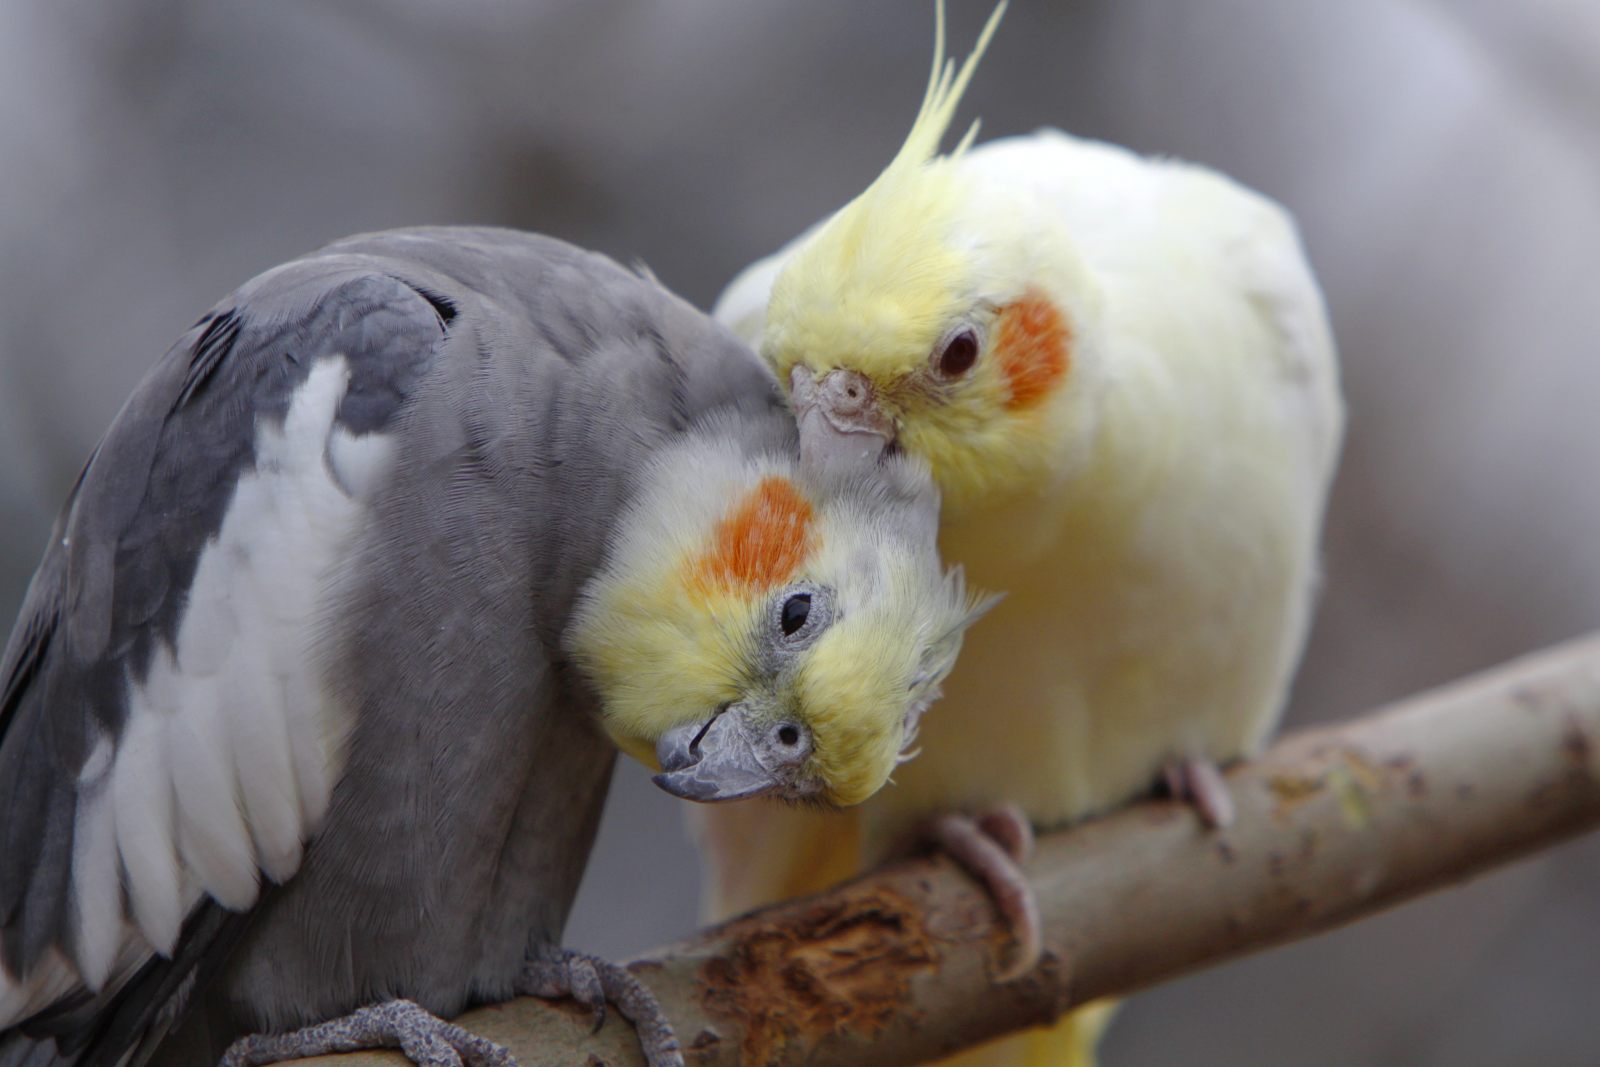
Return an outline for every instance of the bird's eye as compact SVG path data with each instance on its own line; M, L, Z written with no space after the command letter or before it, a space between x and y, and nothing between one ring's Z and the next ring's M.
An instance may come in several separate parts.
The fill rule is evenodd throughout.
M810 593L800 593L789 597L783 604L780 623L783 633L787 636L793 635L803 627L809 617L812 599Z
M979 352L979 343L975 332L971 329L964 329L955 335L946 343L937 360L938 373L947 378L959 377L969 371L976 362Z

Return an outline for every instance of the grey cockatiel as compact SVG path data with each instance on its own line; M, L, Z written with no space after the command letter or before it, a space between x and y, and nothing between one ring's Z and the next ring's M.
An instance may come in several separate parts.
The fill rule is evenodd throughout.
M936 501L923 470L895 457L865 471L803 467L773 381L753 355L681 301L602 258L542 237L485 229L420 229L350 239L256 278L203 317L139 386L71 490L0 666L0 1065L210 1063L241 1034L287 1032L403 996L438 1016L521 992L615 1003L636 1021L654 1063L678 1058L651 996L624 970L556 948L595 830L617 742L650 763L659 750L664 788L701 801L762 794L850 804L883 784L951 663L971 610L956 574L943 574L933 548ZM242 1041L228 1056L240 1064L342 1045L403 1042L419 1062L503 1062L503 1052L410 1007L374 1008L304 1039Z

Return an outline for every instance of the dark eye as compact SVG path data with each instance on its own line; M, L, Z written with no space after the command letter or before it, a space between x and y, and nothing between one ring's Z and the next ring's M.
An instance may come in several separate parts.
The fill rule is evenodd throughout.
M811 599L810 593L801 593L788 598L783 605L780 624L784 635L793 635L804 626L810 613Z
M791 724L785 723L780 726L777 732L777 737L780 743L787 747L791 747L799 743L800 737L798 728Z
M940 374L946 377L953 378L964 374L972 368L978 356L979 343L974 330L966 329L957 334L948 341L938 358L937 367Z

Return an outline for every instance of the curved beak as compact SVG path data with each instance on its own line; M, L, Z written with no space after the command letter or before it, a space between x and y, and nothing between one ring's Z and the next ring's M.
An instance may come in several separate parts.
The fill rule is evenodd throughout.
M875 465L895 439L895 425L882 411L871 382L858 372L840 368L832 369L819 380L804 366L798 365L792 369L790 379L790 399L796 414L802 462L813 469L858 469Z
M684 799L707 803L733 800L779 792L792 793L793 785L782 766L770 766L757 749L745 709L735 704L719 710L708 722L687 724L667 730L657 743L656 754L663 771L652 778L661 789Z

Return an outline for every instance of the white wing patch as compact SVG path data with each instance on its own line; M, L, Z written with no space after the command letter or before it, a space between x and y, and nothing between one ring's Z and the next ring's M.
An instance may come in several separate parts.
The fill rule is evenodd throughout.
M355 438L334 423L350 374L342 357L319 360L294 395L283 424L258 422L254 469L242 474L217 535L202 550L173 649L159 648L143 683L130 686L127 726L115 747L102 736L80 776L72 875L72 961L52 950L24 981L0 974L0 1029L40 1009L80 982L96 991L154 952L172 954L184 919L206 893L231 910L247 909L258 899L260 874L282 883L298 870L304 842L324 815L340 768L349 722L320 686L316 640L326 582L363 521L367 500L388 469L393 443L374 434Z
M163 716L142 715L129 719L117 753L116 770L112 778L112 803L117 843L133 922L153 948L169 955L176 944L183 917L195 900L182 884L176 846L175 795Z
M388 472L392 458L394 443L391 438L379 434L353 435L341 427L336 427L330 437L328 451L328 464L334 476L347 495L360 500L368 500Z

